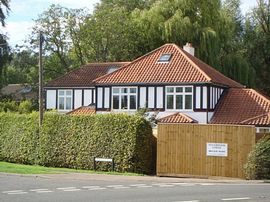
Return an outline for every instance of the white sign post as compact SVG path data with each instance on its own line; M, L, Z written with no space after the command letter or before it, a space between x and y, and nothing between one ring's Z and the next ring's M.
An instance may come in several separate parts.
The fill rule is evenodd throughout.
M207 147L206 150L207 156L226 157L228 156L228 144L226 143L207 143Z

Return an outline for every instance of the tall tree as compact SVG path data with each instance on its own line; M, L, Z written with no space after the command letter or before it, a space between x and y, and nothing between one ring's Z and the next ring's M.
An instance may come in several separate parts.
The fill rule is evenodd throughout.
M257 0L258 4L247 17L246 22L244 40L246 47L246 52L249 62L256 72L256 83L258 88L259 88L269 95L270 95L270 76L269 78L270 72L270 4L269 0Z
M93 14L94 15L89 16L85 23L84 27L82 29L82 44L84 44L84 53L87 57L89 61L120 61L131 60L137 57L142 54L140 47L138 44L143 35L144 34L139 33L134 25L132 17L132 11L135 9L141 9L151 1L143 0L130 1L114 0L104 0L99 4L97 5Z
M35 47L37 45L36 41L39 32L42 31L45 37L45 44L46 58L45 62L46 70L46 75L50 75L49 78L54 78L72 69L85 63L86 60L82 52L81 44L81 40L82 36L80 36L79 32L87 14L83 9L68 9L59 5L51 5L48 9L41 14L35 22L31 39Z
M4 26L5 26L6 13L7 15L10 9L10 5L9 7L10 0L0 0L0 21L3 27Z

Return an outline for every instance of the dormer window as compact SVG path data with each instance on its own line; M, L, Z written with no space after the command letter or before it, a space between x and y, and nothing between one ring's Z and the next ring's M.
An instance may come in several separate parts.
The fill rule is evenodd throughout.
M168 53L164 54L162 54L159 59L158 62L169 62L172 56L172 54Z

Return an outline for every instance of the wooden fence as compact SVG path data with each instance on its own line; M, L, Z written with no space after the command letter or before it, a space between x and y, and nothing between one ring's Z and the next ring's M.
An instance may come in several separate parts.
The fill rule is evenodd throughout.
M184 176L188 175L205 176L220 176L229 177L244 178L243 166L246 162L247 156L255 143L255 128L250 126L215 125L187 124L158 124L157 147L157 176Z

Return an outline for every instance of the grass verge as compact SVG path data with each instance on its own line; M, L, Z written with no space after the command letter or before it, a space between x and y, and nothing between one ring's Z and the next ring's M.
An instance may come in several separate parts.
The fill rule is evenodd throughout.
M73 173L83 173L102 174L120 175L131 176L142 176L142 174L132 173L126 173L98 171L87 170L83 170L64 168L59 168L47 167L35 165L27 165L19 164L4 162L0 162L0 172L5 173L27 174L54 174Z

